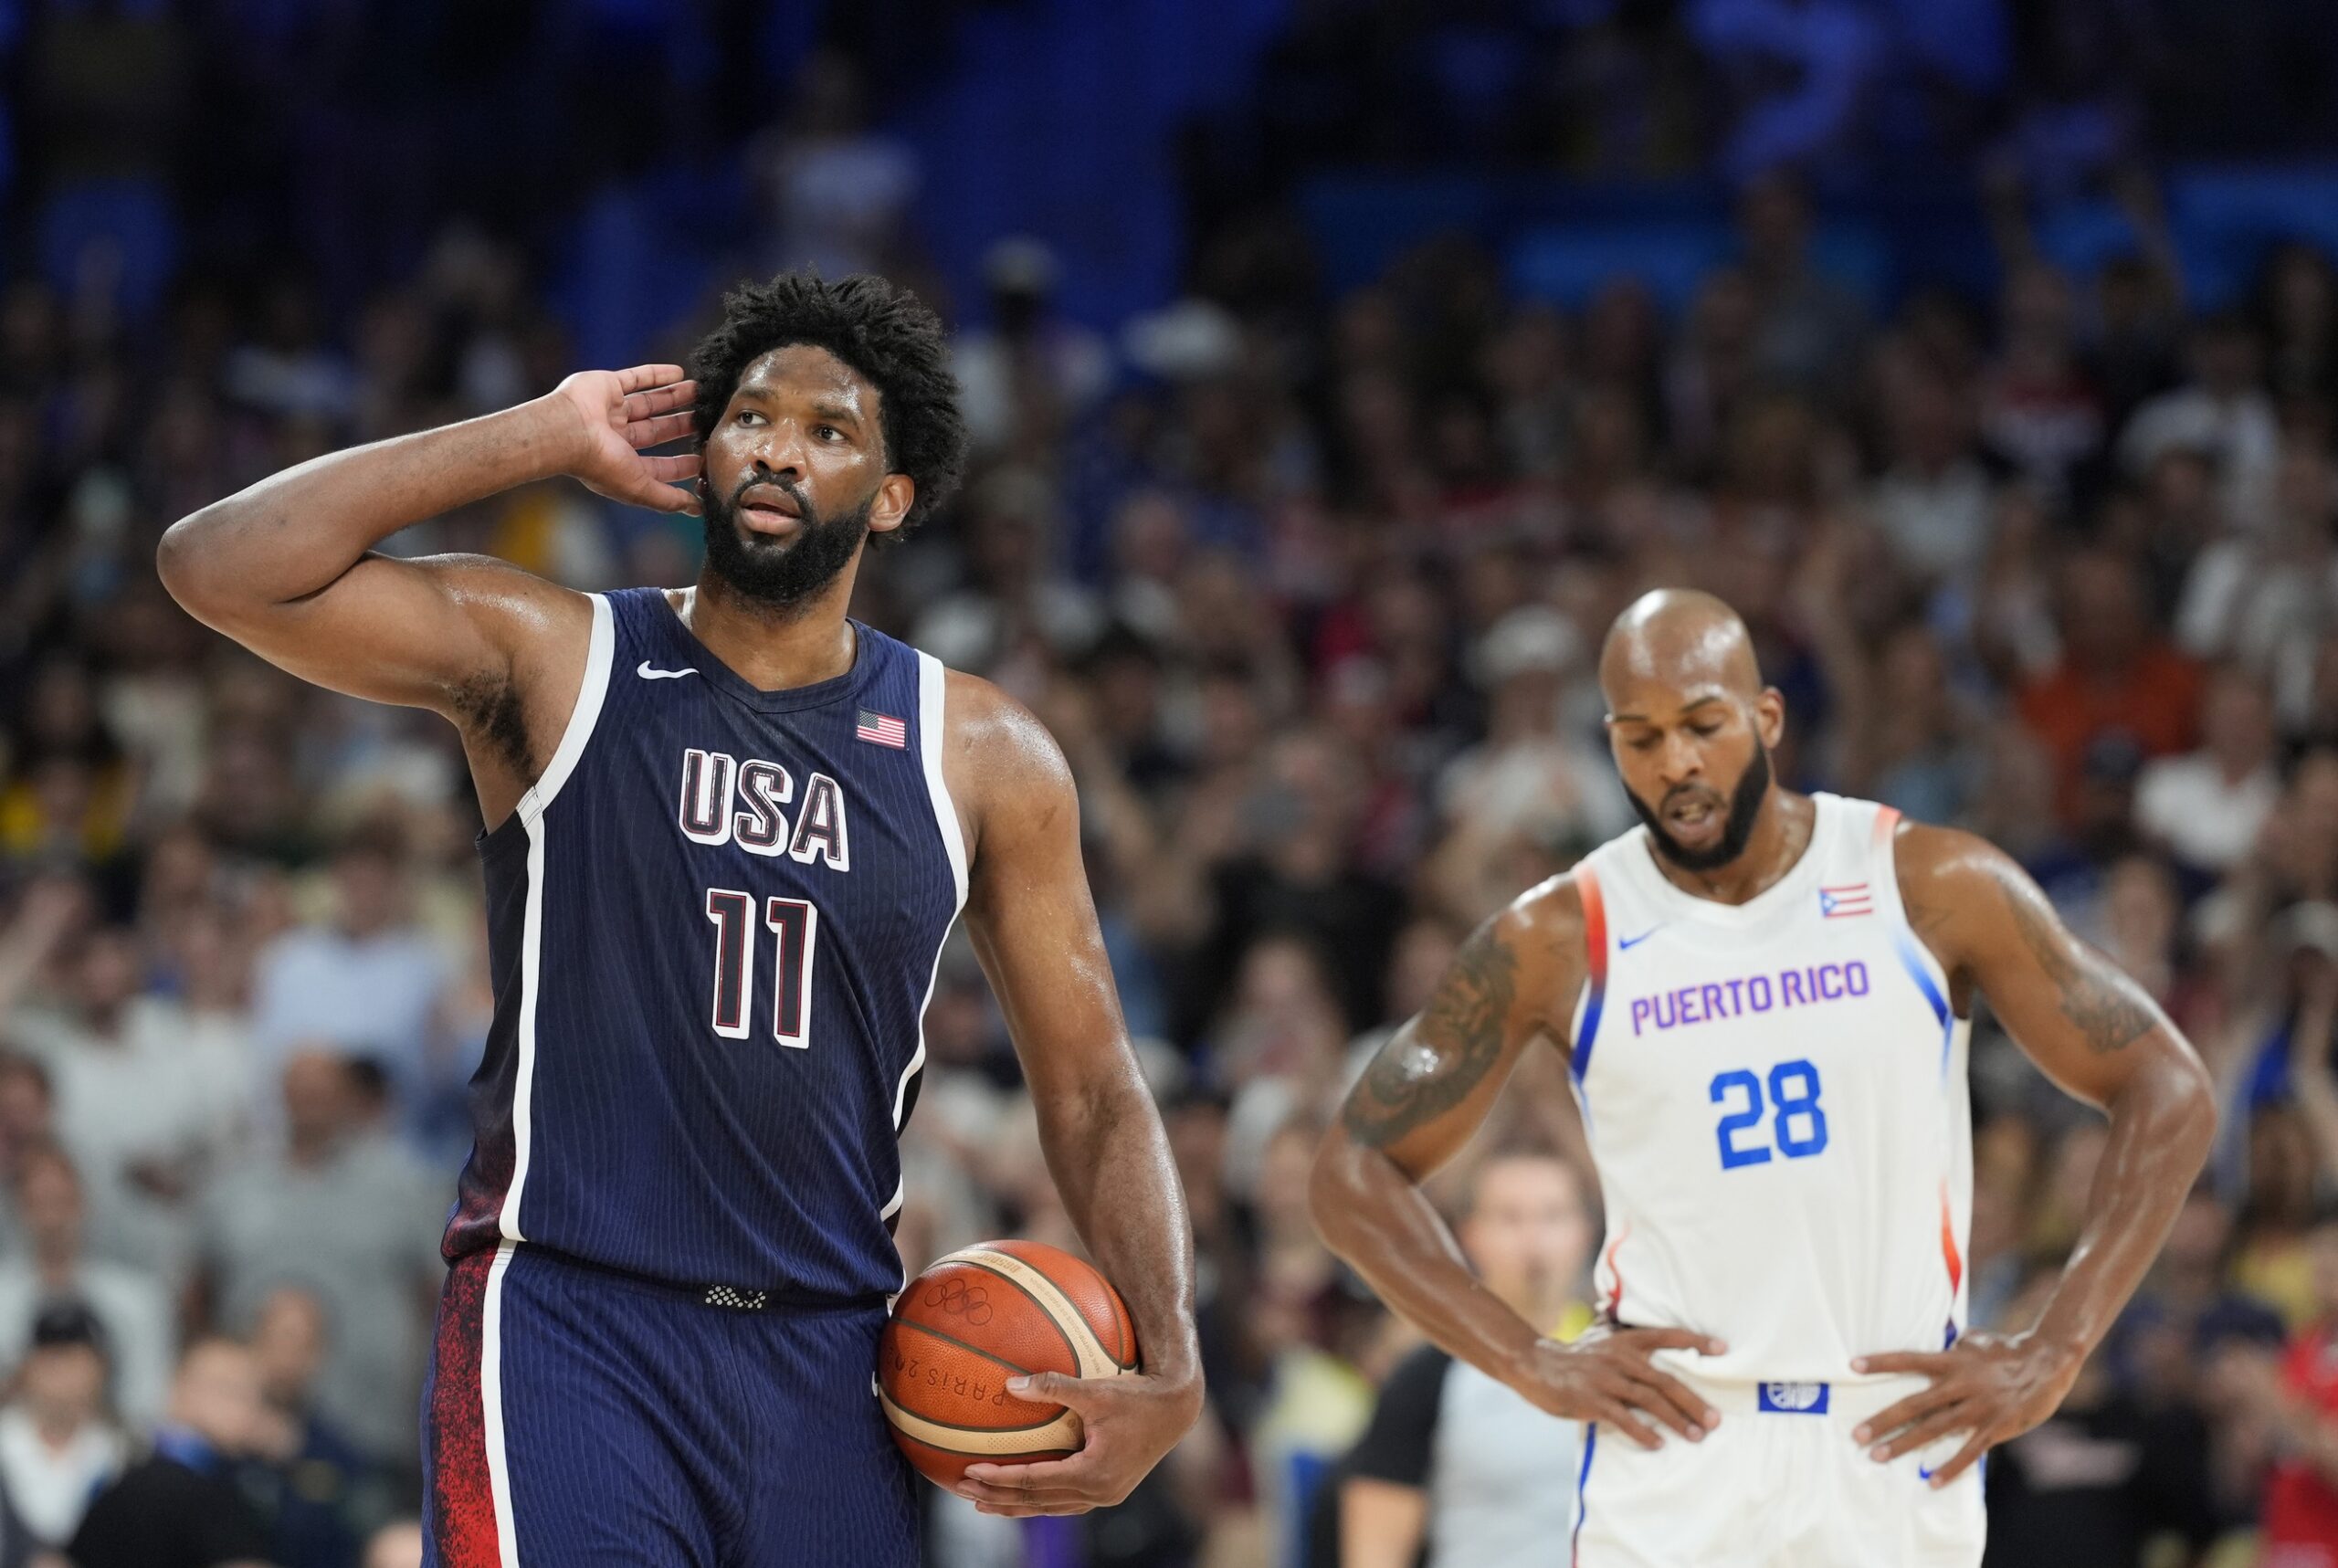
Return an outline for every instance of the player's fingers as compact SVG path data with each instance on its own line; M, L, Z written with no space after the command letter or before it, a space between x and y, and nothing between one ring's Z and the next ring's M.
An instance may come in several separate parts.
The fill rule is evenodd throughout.
M1985 1432L1977 1430L1946 1464L1933 1470L1929 1484L1936 1489L1952 1482L1985 1452L1989 1445Z
M1661 1440L1657 1431L1638 1419L1623 1402L1614 1398L1603 1398L1596 1402L1595 1419L1602 1428L1612 1426L1632 1442L1645 1449L1654 1450L1659 1447Z
M1851 1364L1854 1371L1862 1373L1915 1373L1936 1376L1955 1363L1947 1352L1897 1352L1874 1354L1854 1359Z
M1077 1488L1091 1467L1079 1458L1007 1465L982 1462L967 1465L962 1472L964 1479L984 1485L1012 1488L1016 1489Z
M1720 1339L1688 1329L1664 1328L1621 1330L1611 1337L1617 1347L1630 1350L1643 1356L1657 1350L1674 1349L1693 1351L1707 1355L1724 1354L1728 1346Z
M1005 1384L1009 1394L1028 1401L1059 1404L1076 1412L1093 1412L1109 1404L1118 1391L1111 1387L1110 1379L1086 1380L1056 1373L1048 1372L1009 1377Z
M688 490L673 485L649 480L645 480L630 489L625 499L635 504L663 513L684 513L697 516L700 510L697 498Z
M1964 1395L1951 1380L1944 1379L1930 1384L1889 1406L1856 1428L1853 1435L1855 1441L1865 1443L1877 1436L1890 1434L1945 1405L1957 1403Z
M657 386L645 391L629 393L622 400L622 414L627 420L634 420L667 413L671 410L687 408L695 400L696 385L695 381L685 380L669 384Z
M653 363L631 366L614 372L621 391L628 395L683 382L686 378L686 371L680 364Z
M1870 1450L1871 1457L1880 1461L1889 1461L1927 1447L1958 1431L1971 1429L1975 1423L1961 1403L1938 1409L1909 1426L1889 1441Z
M1633 1387L1630 1402L1696 1442L1719 1420L1719 1415L1678 1380L1657 1369L1643 1366L1629 1373Z
M621 434L628 445L638 450L690 436L694 431L694 417L687 413L670 413L649 418L632 420L626 425Z
M662 482L694 479L701 472L702 463L700 454L691 453L668 456L646 457L643 460L653 478Z

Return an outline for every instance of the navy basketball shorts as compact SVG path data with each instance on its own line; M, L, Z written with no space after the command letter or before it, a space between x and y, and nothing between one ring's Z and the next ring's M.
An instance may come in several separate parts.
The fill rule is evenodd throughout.
M871 1384L883 1305L739 1310L736 1292L713 1292L732 1305L709 1304L707 1294L613 1273L509 1242L454 1265L442 1292L424 1408L427 1568L909 1568L920 1560L912 1474L891 1441Z

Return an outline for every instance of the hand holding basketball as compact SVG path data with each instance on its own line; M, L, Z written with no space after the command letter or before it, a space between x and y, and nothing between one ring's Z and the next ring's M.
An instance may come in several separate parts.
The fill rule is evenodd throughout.
M1199 1385L1173 1385L1164 1379L1136 1373L1101 1382L1039 1373L1021 1382L1024 1397L1059 1403L1078 1416L1085 1436L1079 1451L1064 1459L1020 1465L978 1464L967 1467L957 1490L986 1512L1016 1517L1041 1514L1075 1514L1122 1501L1190 1428L1201 1407Z
M697 387L679 364L652 364L615 371L584 371L567 376L542 401L561 421L574 444L563 468L603 497L662 511L698 514L701 509L694 490L675 486L700 474L700 458L694 453L666 457L645 457L640 450L689 436L694 427L690 411Z
M1026 1241L999 1241L963 1249L938 1261L904 1289L880 1342L878 1383L897 1444L922 1474L995 1513L1075 1513L1122 1500L1199 1414L1199 1386L1142 1373L1132 1322L1116 1290L1093 1268L1057 1248Z

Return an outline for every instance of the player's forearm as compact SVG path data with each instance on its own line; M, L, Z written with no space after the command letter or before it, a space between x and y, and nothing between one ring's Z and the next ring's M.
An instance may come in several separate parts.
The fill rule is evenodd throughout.
M1318 1229L1328 1246L1360 1273L1385 1304L1453 1356L1504 1382L1534 1353L1540 1332L1486 1289L1464 1261L1448 1226L1411 1178L1385 1153L1352 1140L1343 1129L1333 1129L1316 1162L1311 1183L1311 1205Z
M2111 1130L2091 1190L2081 1232L2061 1279L2034 1332L2080 1358L2093 1350L2133 1292L2160 1248L2207 1155L2216 1127L2213 1091L2206 1073L2188 1048L2162 1032L2132 1047L2153 1052L2107 1105Z
M1134 1321L1144 1373L1201 1390L1201 1370L1195 1325L1192 1232L1180 1183L1158 1113L1131 1058L1123 1072L1063 1097L1039 1099L1042 1134L1048 1163L1071 1219L1104 1274L1121 1293Z
M563 471L574 443L574 414L541 399L479 418L320 457L269 477L179 521L164 534L158 560L160 574L174 595L200 618L209 620L300 599L330 585L380 542L403 528L514 487Z

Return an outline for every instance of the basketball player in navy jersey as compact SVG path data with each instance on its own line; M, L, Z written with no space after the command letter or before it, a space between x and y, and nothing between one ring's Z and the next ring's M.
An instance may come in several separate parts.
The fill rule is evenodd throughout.
M1082 867L1073 779L1048 731L1005 695L847 616L864 548L918 523L957 483L965 443L940 322L882 279L785 276L734 292L696 363L573 374L550 395L499 414L311 460L177 522L160 551L163 580L195 616L293 673L343 693L437 710L459 728L479 801L497 1008L473 1093L476 1141L444 1242L449 1262L425 1411L428 1561L452 1568L830 1568L916 1562L913 1494L871 1388L877 1336L903 1274L890 1234L903 1195L897 1144L924 1062L921 1027L941 943L962 910L1012 1030L1070 1216L1132 1311L1145 1370L1105 1385L1041 1373L1016 1390L1079 1413L1086 1444L1064 1461L971 1468L964 1492L996 1512L1072 1513L1121 1500L1190 1426L1201 1407L1187 1220L1163 1130L1130 1050ZM695 587L579 595L486 557L389 558L372 548L406 525L563 473L616 501L703 515L708 555ZM642 455L687 437L688 456Z
M1709 595L1661 590L1634 603L1610 630L1600 664L1613 754L1643 825L1521 896L1468 939L1422 1014L1391 1037L1355 1088L1315 1167L1314 1212L1329 1243L1438 1344L1554 1414L1593 1422L1575 1484L1574 1568L1975 1568L1984 1552L1981 1456L2053 1414L2155 1256L2206 1155L2216 1120L2207 1074L2185 1040L2134 982L2069 932L2017 863L1971 834L1904 821L1891 807L1777 786L1769 767L1785 717L1735 613ZM1478 1285L1417 1183L1468 1142L1522 1054L1544 1044L1565 1051L1602 1186L1607 1230L1595 1278L1607 1331L1560 1344ZM2038 1321L1968 1332L1971 1121L1964 1065L1975 995L2056 1084L2108 1115L2108 1137L2072 1254Z

